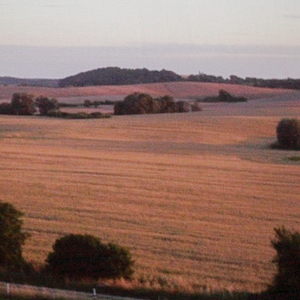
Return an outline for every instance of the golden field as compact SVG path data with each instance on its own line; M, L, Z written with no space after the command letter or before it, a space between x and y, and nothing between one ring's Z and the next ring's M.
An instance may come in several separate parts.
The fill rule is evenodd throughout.
M300 117L300 92L282 92L267 98L234 104L204 104L202 112L193 113L129 116L115 116L109 119L83 120L65 120L35 117L0 116L1 154L0 199L12 203L24 213L24 227L31 235L24 248L24 256L36 264L42 264L56 238L68 233L85 233L98 236L105 242L114 242L129 248L135 260L136 278L143 278L146 284L178 286L191 290L204 289L219 289L257 291L264 289L271 279L275 269L271 262L275 252L270 245L274 227L284 225L289 228L300 229L300 163L289 161L288 157L300 155L293 151L269 150L268 145L276 140L275 132L278 121L283 117Z
M106 86L73 87L59 88L34 87L26 86L0 86L0 100L10 100L13 93L28 93L37 97L41 95L48 97L55 97L62 101L68 100L74 98L102 97L116 97L117 99L121 99L125 96L133 92L146 93L150 94L154 97L160 96L168 94L176 98L201 97L216 95L220 89L224 89L230 93L239 96L244 96L248 98L258 98L275 95L285 94L286 90L279 89L261 88L231 84L220 84L197 82L170 82L168 83L138 84L134 85Z

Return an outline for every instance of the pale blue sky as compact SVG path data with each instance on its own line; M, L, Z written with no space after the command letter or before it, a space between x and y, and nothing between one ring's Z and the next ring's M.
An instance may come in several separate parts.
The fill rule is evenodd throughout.
M199 71L210 74L227 76L233 74L241 76L274 77L300 77L300 0L294 0L0 0L0 76L51 77L56 78L91 69L113 65L123 67L158 69L166 68L182 74L195 74Z

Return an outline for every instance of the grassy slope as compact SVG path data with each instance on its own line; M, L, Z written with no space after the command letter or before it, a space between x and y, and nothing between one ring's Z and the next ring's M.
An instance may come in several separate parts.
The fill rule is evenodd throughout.
M271 262L274 252L270 246L274 226L285 225L299 230L299 163L286 161L286 157L296 154L266 149L266 145L274 139L274 133L278 118L278 102L254 109L248 104L209 106L201 113L145 116L128 116L99 120L59 120L43 118L0 116L1 154L0 199L11 202L25 213L25 228L33 235L24 248L27 259L42 263L56 238L66 233L87 233L99 236L106 242L113 241L130 248L136 261L137 275L174 285L179 285L192 289L205 285L216 289L223 288L245 290L260 290L271 278L274 270ZM285 110L286 115L300 116L296 108L300 94L294 95L295 108Z

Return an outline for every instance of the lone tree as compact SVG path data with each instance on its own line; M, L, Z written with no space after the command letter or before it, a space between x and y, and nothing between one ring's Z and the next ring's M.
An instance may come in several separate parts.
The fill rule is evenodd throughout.
M41 96L37 98L36 97L35 103L38 108L41 115L47 115L49 112L56 111L59 109L59 104L57 100L53 98L50 99L46 97Z
M88 279L98 280L99 278L106 279L110 278L115 279L123 278L126 279L130 279L133 273L133 261L130 252L126 248L113 244L103 244L99 238L89 235L80 235L70 234L56 240L55 244L53 246L53 252L49 253L45 263L47 263L46 270L52 274L60 278L75 280Z
M32 115L36 112L35 105L33 98L33 95L30 95L26 93L14 93L11 102L13 114L16 115Z
M0 266L15 267L22 267L26 265L26 263L22 255L22 247L29 234L22 232L22 227L23 221L19 218L24 214L16 209L15 209L13 205L9 203L5 203L0 201Z
M300 122L296 119L283 119L278 123L276 131L277 133L277 138L279 146L280 147L284 149L300 150Z
M277 253L273 261L277 267L277 272L273 280L273 283L270 287L269 291L276 294L280 296L285 296L285 298L279 298L282 299L300 299L300 232L292 232L284 227L279 228L275 228L275 238L271 242L273 247Z

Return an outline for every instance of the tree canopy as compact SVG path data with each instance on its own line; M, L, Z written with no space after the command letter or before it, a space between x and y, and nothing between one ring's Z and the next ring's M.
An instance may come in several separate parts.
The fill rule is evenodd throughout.
M47 263L46 270L58 277L67 278L74 280L78 280L88 278L96 280L100 278L121 278L130 279L133 273L133 262L129 250L116 244L103 244L100 239L91 235L70 234L56 240L53 246L53 252L49 253L45 263Z
M279 299L299 299L300 295L300 236L299 232L295 231L290 231L284 227L274 228L275 232L275 237L272 241L272 246L276 251L276 255L273 261L277 267L277 272L275 276L273 281L273 285L270 287L270 291L275 293L279 295L285 295L285 297Z
M13 113L15 115L30 115L34 114L36 110L34 101L33 96L26 93L14 93L11 102Z
M276 130L278 143L281 148L295 150L300 150L300 122L296 119L282 119L278 124Z
M22 254L22 247L25 241L29 234L23 232L22 229L23 221L20 219L23 213L17 210L13 205L9 203L5 203L0 201L0 266L20 266L25 264Z

